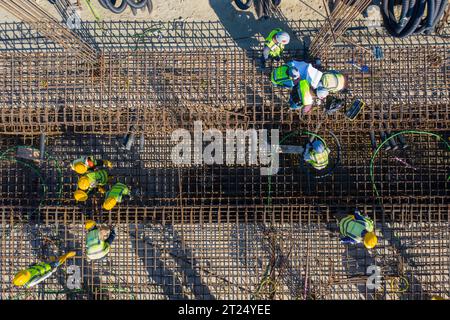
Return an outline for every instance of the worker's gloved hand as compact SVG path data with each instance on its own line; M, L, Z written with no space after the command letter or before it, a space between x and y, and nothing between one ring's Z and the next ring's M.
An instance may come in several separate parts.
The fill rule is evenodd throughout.
M98 189L98 190L101 194L105 194L106 192L105 188L103 186L99 186Z
M105 167L106 165L108 168L112 168L112 162L108 160L104 160Z
M281 60L281 57L279 56L275 57L273 59L278 62Z

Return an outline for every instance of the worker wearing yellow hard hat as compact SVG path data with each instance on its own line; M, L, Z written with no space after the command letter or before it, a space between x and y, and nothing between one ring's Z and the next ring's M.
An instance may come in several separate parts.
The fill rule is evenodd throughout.
M108 210L108 211L113 209L118 203L121 203L124 196L130 196L130 189L124 184L120 183L116 183L106 194L104 203L103 204L103 209Z
M92 170L104 167L112 168L112 164L110 161L106 160L97 160L92 156L84 156L80 158L73 161L70 166L72 170L79 174L85 174L88 170Z
M88 232L86 239L86 253L88 260L98 260L104 258L110 251L110 246L114 239L116 234L114 228L110 228L97 225L95 221L91 220L87 220L85 224L85 228Z
M363 216L357 208L353 214L345 217L339 221L339 227L341 235L341 243L345 243L356 244L362 242L367 249L372 249L377 245L378 241L377 237L375 234L373 221L367 216Z
M42 262L36 263L24 270L19 271L15 276L13 280L13 283L15 286L29 288L34 286L40 283L52 275L57 269L60 266L69 258L73 257L76 253L72 251L62 256L58 259L52 262Z

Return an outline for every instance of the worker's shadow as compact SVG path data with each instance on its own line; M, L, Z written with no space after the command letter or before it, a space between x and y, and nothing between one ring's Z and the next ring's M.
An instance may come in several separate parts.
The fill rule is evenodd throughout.
M147 235L143 229L143 224L138 224L138 232L131 231L130 235L133 240L132 242L136 255L140 257L148 273L149 280L159 286L167 298L171 300L185 300L189 298L186 294L186 287L194 295L196 300L202 299L214 299L213 295L210 291L207 285L203 283L202 278L197 269L198 264L193 249L182 246L183 239L175 229L170 225L159 227L154 227L155 231L163 234L165 240L163 245L158 244L157 242L152 240L151 234ZM176 264L172 267L167 266L171 260Z

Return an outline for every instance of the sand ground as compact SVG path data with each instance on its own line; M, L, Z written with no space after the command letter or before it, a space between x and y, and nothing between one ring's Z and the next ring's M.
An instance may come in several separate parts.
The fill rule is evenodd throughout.
M152 0L153 4L153 11L150 15L147 11L139 11L135 17L129 7L121 14L115 14L101 6L97 0L90 0L93 8L101 20L153 20L170 21L174 20L195 21L221 21L226 20L232 22L238 14L245 16L252 20L256 20L256 15L254 9L246 11L241 11L234 5L234 1L228 0ZM309 20L323 19L325 13L322 0L282 0L281 7L281 11L286 18L296 20L302 19ZM77 8L82 20L94 20L94 16L87 5L87 0L68 0L74 4ZM37 3L58 20L62 20L54 6L47 0L36 0ZM0 22L9 21L17 21L18 19L6 12L0 9ZM82 6L76 6L77 2Z

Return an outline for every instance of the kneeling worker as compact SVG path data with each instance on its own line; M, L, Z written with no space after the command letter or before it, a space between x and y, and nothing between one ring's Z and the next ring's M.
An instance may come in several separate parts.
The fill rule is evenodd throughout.
M271 80L272 84L276 87L288 88L292 88L296 85L297 85L300 79L300 74L298 70L294 67L292 67L287 65L283 65L281 66L276 68L272 71L271 76Z
M362 216L359 210L357 208L354 213L354 214L346 216L346 217L340 220L339 225L340 232L342 236L341 239L341 243L345 243L356 244L363 242L365 247L368 249L374 248L377 244L378 240L375 234L373 221L367 216Z
M111 245L116 235L115 230L112 228L98 226L95 221L91 220L87 220L85 224L85 228L88 232L86 239L86 253L88 260L99 260L105 257L109 253Z
M264 70L265 64L268 59L280 60L283 51L285 46L290 42L290 37L288 33L279 28L272 30L265 40L263 52L261 59L261 66Z
M97 171L93 171L83 175L80 177L77 184L78 188L75 192L74 195L75 200L80 201L86 201L90 192L92 192L97 187L100 193L105 193L104 186L109 183L110 178L107 171L103 169Z

